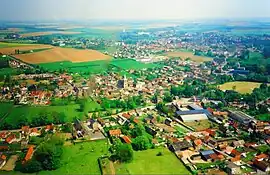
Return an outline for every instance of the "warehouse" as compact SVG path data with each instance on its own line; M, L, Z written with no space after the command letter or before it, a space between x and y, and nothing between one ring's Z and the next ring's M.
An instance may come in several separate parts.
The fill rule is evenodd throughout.
M255 120L254 118L240 111L229 111L229 117L233 119L234 120L238 121L239 123L244 124L246 125L250 123L250 122Z
M179 118L184 122L190 122L194 121L198 120L196 121L203 120L208 120L208 118L206 114L191 114L187 115L180 115Z

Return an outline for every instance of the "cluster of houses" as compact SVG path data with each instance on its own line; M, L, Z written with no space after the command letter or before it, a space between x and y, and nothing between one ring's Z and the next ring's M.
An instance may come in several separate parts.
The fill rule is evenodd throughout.
M16 160L17 162L17 158L15 159L11 158L10 153L14 152L15 151L19 151L26 150L26 154L22 161L23 164L31 159L35 150L35 145L30 144L29 142L31 137L35 137L39 136L43 133L52 132L52 133L56 131L56 126L53 125L53 124L42 127L31 128L28 126L24 126L20 129L12 131L1 131L0 134L0 171L2 168L6 170L5 166L8 161L13 162L9 164L14 164L14 169L15 165Z

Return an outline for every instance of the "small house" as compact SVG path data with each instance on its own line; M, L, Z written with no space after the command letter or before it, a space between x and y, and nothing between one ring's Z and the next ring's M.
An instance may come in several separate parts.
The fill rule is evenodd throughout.
M270 164L269 163L265 161L261 161L255 160L253 163L254 166L262 171L267 172L269 172L270 170Z
M5 155L1 155L0 158L0 170L6 163L6 156Z
M111 130L109 131L109 135L112 137L120 137L121 133L121 130L119 129L114 129L116 130Z
M192 147L191 143L190 143L186 141L180 141L182 142L177 142L170 145L169 149L174 152L176 152L186 150Z
M227 168L226 169L228 174L231 175L235 175L242 174L242 172L240 166L238 166L235 164L231 162L227 162L227 167L226 165Z

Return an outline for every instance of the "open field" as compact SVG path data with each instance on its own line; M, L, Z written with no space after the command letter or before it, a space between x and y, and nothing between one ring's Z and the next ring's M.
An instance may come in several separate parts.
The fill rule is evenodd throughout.
M28 46L31 44L26 44L16 43L12 43L0 42L0 48L14 47L24 46Z
M235 87L235 91L237 91L237 92L245 94L246 93L250 93L254 90L252 89L258 88L261 84L262 83L250 82L242 82L238 81L240 82L228 82L222 85L219 85L219 89L224 90L233 90L234 86Z
M49 114L58 113L64 113L66 117L66 122L72 122L74 118L75 117L79 117L77 118L83 119L84 116L84 112L80 112L80 105L78 104L72 104L60 106L14 106L11 111L10 110L13 105L8 103L0 103L1 112L0 113L1 114L0 119L7 113L10 112L8 115L3 122L7 122L8 123L14 128L17 126L21 119L25 118L29 121L31 122L34 118L40 115L40 113L45 113ZM92 111L101 106L94 101L89 101L87 102L85 107L85 111ZM52 117L47 119L52 120Z
M78 143L74 145L66 146L64 147L64 151L62 159L63 161L63 166L58 169L54 171L43 171L37 174L40 175L53 175L74 174L101 174L98 163L98 158L102 156L103 155L107 154L108 150L107 144L107 140L101 140L99 141L94 141L90 142Z
M98 163L98 158L107 153L108 152L108 148L106 144L108 142L105 140L101 140L97 141L87 142L82 143L78 143L74 145L65 146L63 151L62 162L63 166L58 169L53 171L40 171L42 172L32 174L24 173L13 171L10 172L0 171L0 175L51 175L78 174L76 175L83 174L92 174L99 175L101 174Z
M77 62L84 62L98 60L106 60L112 58L100 52L93 50L83 50L79 49L67 48L54 47L54 48L38 52L26 54L22 54L16 55L16 59L17 58L25 62L33 64L47 63L54 62L66 61Z
M137 69L151 68L158 67L159 65L151 63L148 64L139 62L135 60L131 59L126 59L122 60L113 60L111 64L119 68L127 70L130 69L139 70Z
M191 52L178 51L176 52L168 52L166 55L170 57L179 57L183 60L187 59L188 58L189 58L193 61L200 63L207 61L211 61L212 59L213 58L203 56L199 56L195 55Z
M69 72L74 73L80 73L84 74L93 73L101 73L107 71L109 67L113 66L124 70L133 69L139 70L137 69L151 68L156 67L161 65L153 64L146 64L130 59L126 59L124 60L105 60L91 61L87 62L73 63L69 61L57 62L39 64L39 66L40 66L50 71L56 71L60 69L63 69Z
M131 163L119 164L115 164L116 174L183 174L187 175L191 173L188 171L177 157L166 148L162 147L162 148L151 149L143 151L138 151L134 152L134 159ZM163 156L157 156L158 152L162 152Z
M21 37L28 37L39 36L50 35L54 34L69 35L80 34L81 32L65 31L47 31L45 32L37 32L27 33L21 34Z
M50 45L34 44L25 44L9 43L0 43L0 53L5 54L15 54L15 50L26 51L38 49L43 49L52 48L54 47Z
M195 129L195 131L200 131L210 128L211 124L212 123L208 120L202 120L198 121L190 122L185 122L186 125L190 127Z

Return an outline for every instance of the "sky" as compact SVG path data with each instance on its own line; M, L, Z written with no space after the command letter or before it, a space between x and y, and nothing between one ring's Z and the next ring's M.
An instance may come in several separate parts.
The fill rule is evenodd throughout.
M0 0L0 20L12 20L16 21L33 20L79 20L102 19L104 20L117 19L183 19L214 18L226 18L230 19L239 18L261 18L270 17L270 0Z

